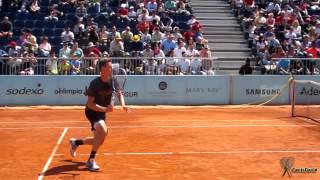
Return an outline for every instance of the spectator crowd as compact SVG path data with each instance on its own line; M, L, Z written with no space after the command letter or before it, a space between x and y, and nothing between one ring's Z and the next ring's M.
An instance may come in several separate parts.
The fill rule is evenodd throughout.
M320 42L319 38L320 34L320 21L319 17L320 13L320 0L231 0L231 6L235 14L238 18L245 34L249 41L249 45L256 60L256 64L261 67L262 73L267 73L271 74L275 73L280 74L319 74L319 62L318 64Z
M28 75L37 74L64 75L93 74L97 72L97 62L102 58L112 57L114 63L118 63L130 74L170 74L175 75L202 74L213 75L213 63L208 41L203 37L201 24L192 13L192 9L188 0L100 0L31 0L11 1L3 0L1 10L3 19L0 25L0 57L0 74L15 74Z

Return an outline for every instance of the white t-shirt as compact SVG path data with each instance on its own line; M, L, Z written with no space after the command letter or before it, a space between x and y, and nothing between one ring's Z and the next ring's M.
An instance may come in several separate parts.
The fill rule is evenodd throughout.
M190 60L188 59L179 59L177 63L177 66L179 66L181 70L181 72L185 73L189 71L190 65Z
M182 56L182 52L186 52L186 48L185 47L181 47L181 48L178 47L174 49L175 58L176 57L181 58Z
M190 64L191 70L192 71L199 72L201 68L201 60L197 58L193 59L192 59Z

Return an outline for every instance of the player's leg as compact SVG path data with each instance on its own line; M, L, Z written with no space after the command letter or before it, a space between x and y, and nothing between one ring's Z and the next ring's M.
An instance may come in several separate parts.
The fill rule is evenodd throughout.
M95 159L96 152L98 151L100 147L103 143L108 132L107 127L104 120L97 121L94 125L95 130L93 131L94 135L93 143L92 146L92 150L90 154L89 158L87 162L87 167L90 169L88 170L94 171L99 170L99 166L96 164Z

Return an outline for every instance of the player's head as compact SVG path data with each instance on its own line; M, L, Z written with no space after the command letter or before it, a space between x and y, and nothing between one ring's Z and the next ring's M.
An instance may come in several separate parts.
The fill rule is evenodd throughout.
M104 59L99 61L99 66L100 72L105 74L108 75L112 75L112 60L110 59Z

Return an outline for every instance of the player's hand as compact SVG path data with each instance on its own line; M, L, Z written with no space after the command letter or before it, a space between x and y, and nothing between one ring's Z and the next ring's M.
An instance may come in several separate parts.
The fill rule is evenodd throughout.
M112 105L108 105L106 109L106 112L112 112L113 110L113 106Z
M128 113L132 112L131 111L131 108L127 106L122 106L121 108L122 110L127 112Z

